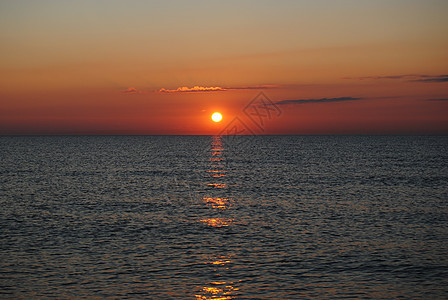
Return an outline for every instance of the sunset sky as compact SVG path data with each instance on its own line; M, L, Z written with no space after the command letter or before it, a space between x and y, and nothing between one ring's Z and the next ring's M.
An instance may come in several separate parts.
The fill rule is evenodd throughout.
M358 0L348 1L211 1L12 1L0 0L0 134L218 134L237 117L255 134L448 134L448 1L423 0L371 1ZM261 91L275 114L264 120L261 126L252 120L244 109ZM216 111L222 112L224 119L219 123L211 122L210 115Z

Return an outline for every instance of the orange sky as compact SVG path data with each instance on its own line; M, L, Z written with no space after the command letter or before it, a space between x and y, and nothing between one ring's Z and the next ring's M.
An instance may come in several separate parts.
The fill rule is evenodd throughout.
M445 1L334 1L283 1L89 1L0 1L0 134L220 134L237 116L253 134L448 134L448 21L445 15L448 5ZM278 112L277 116L265 119L261 127L254 123L243 109L262 91ZM209 116L215 111L221 111L225 117L219 125L212 122Z

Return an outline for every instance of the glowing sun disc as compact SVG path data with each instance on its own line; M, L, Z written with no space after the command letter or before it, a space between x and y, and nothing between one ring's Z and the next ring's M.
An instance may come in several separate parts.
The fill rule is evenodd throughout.
M216 112L212 114L211 119L215 122L220 122L222 119L222 117L221 113L217 112Z

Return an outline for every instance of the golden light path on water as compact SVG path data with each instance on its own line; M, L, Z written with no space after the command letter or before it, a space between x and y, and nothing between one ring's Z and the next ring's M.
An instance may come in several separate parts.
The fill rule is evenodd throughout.
M211 181L205 185L213 191L220 191L219 196L213 195L207 195L201 198L204 205L211 207L214 212L223 212L231 209L232 203L225 193L225 189L229 186L221 181L227 176L227 171L225 167L224 149L221 136L213 136L211 143L209 163L209 168L206 172ZM226 300L235 298L235 294L239 289L234 286L234 282L230 281L212 281L199 288L199 290L195 295L196 299L207 300ZM214 266L214 272L219 276L221 271L229 269L228 264L232 263L232 254L224 254L209 258L206 263ZM215 228L222 228L232 226L234 219L223 217L212 217L199 220L203 224Z

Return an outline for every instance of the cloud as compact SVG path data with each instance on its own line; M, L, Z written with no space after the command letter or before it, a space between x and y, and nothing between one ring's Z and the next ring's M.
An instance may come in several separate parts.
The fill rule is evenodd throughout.
M179 93L198 92L209 92L226 91L226 89L221 87L211 87L195 86L191 88L187 87L183 86L185 87L180 87L176 89L167 89L163 88L158 91L158 92L165 93Z
M448 75L437 75L417 74L404 74L400 75L380 76L375 76L353 77L346 77L343 79L356 80L385 80L389 79L394 80L404 79L411 82L448 82Z
M256 85L252 86L247 86L225 87L218 87L220 86L213 87L195 86L191 88L183 86L184 87L179 87L176 89L168 89L162 88L157 92L164 93L180 93L203 92L219 92L231 90L255 90L272 89L282 87L279 85Z
M435 99L427 99L427 101L448 101L448 98L437 98Z
M424 82L448 82L448 75L439 75L435 76L421 76L421 78L413 80L411 81Z
M270 89L274 89L282 87L282 85L253 85L255 86L250 86L232 87L226 87L227 90L261 90Z
M287 100L282 100L275 103L277 105L297 104L316 103L340 102L347 101L361 100L365 98L349 97L340 97L336 98L329 98L311 99L307 99Z
M131 87L129 87L129 88L123 91L122 92L122 93L129 94L142 94L145 92L135 89L137 88Z
M426 76L424 75L409 74L405 74L403 75L399 75L381 76L371 76L353 77L346 77L342 79L357 80L374 80L393 79L398 79L413 78L421 76Z

